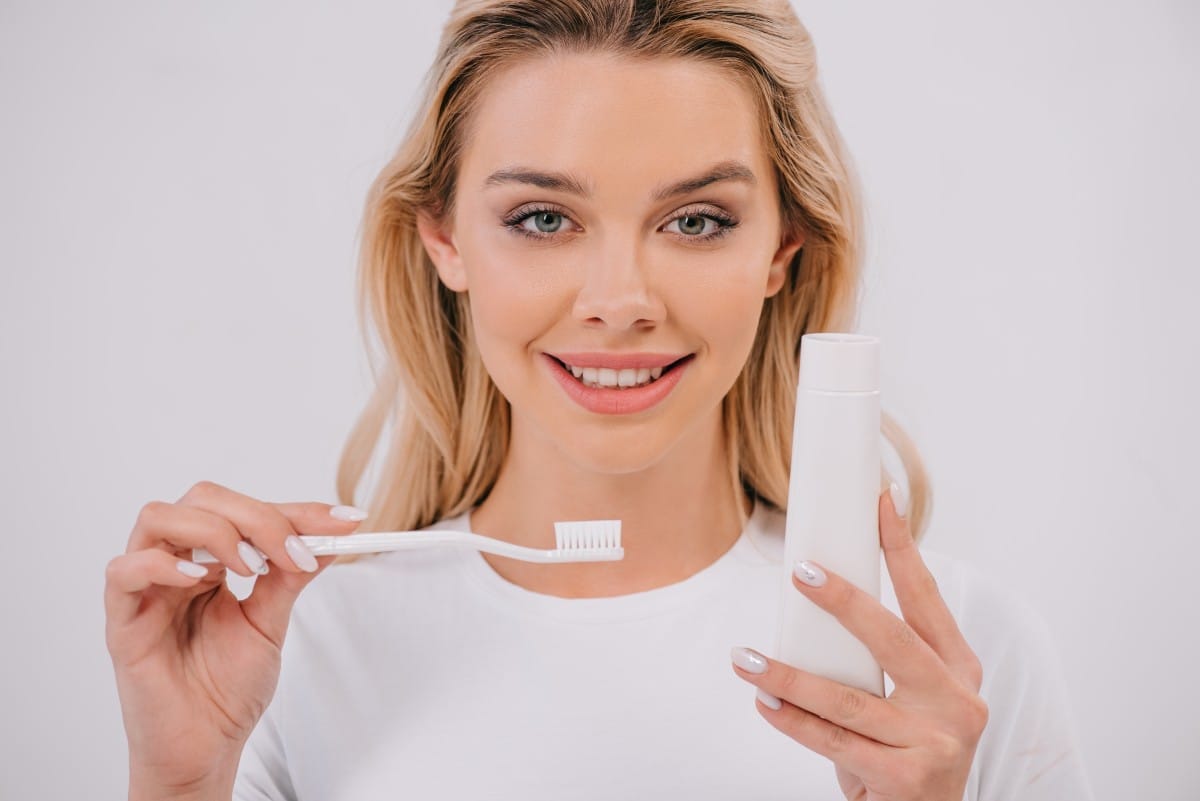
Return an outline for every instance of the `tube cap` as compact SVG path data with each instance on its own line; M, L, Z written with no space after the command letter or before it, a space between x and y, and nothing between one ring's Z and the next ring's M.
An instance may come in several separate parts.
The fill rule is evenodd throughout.
M879 337L849 333L823 332L804 334L801 339L801 350L799 364L799 387L803 389L834 392L865 392L880 391L879 351L880 341Z

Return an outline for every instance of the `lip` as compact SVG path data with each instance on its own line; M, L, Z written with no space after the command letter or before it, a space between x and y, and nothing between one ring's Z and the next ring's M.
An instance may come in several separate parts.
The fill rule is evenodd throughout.
M578 353L553 353L549 355L571 366L619 369L632 369L664 367L690 355L686 353L623 353L601 352L580 352Z
M586 386L579 381L558 361L559 357L544 353L542 361L569 397L585 409L594 413L616 415L637 413L653 407L665 399L673 390L692 361L692 353L683 357L654 354L624 354L623 359L654 357L660 361L643 366L650 367L664 366L676 361L681 362L665 372L656 380L642 387L616 388L599 388ZM611 366L617 354L560 354L574 358L581 356L603 356L607 361L600 365L592 365L568 362L574 366ZM626 369L634 365L626 363Z

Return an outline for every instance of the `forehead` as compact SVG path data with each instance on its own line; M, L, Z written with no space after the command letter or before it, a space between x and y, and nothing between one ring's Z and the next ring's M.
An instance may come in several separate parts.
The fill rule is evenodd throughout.
M607 186L644 186L666 177L685 175L731 159L745 162L760 176L768 173L758 108L744 79L724 68L698 60L674 58L643 59L611 54L564 53L521 60L486 79L480 103L473 113L460 168L465 181L479 180L496 168L517 165L568 170L588 178L599 192Z

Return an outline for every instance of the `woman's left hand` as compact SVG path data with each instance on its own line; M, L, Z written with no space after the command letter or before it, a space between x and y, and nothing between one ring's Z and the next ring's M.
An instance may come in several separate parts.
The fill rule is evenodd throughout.
M746 649L733 648L735 673L761 689L756 707L769 723L801 744L833 761L841 788L849 801L962 801L975 750L988 718L988 707L979 695L982 673L980 662L961 634L913 540L907 519L897 512L889 493L880 495L880 540L904 620L899 618L866 593L839 576L811 563L801 563L792 577L795 588L831 614L867 647L896 686L887 699L807 672ZM778 710L771 705L781 699Z

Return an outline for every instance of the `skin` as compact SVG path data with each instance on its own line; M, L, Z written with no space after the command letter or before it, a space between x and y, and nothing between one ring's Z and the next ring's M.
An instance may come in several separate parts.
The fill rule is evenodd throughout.
M736 79L706 64L677 61L634 62L601 55L572 55L523 63L496 75L471 131L459 177L460 201L450 220L420 222L420 233L445 285L469 294L481 357L514 411L510 452L493 491L472 517L476 529L523 544L550 547L553 521L620 516L626 557L619 562L546 566L487 557L503 576L534 591L573 597L623 594L674 583L713 563L739 537L736 498L725 479L718 407L748 355L763 300L778 291L801 239L783 240L773 179L750 96ZM130 799L228 799L242 748L273 695L291 611L298 594L334 560L286 548L300 532L343 536L359 525L323 503L269 503L203 480L174 502L150 501L139 513L126 550L105 569L106 642L114 667L129 746ZM778 711L757 703L766 720L802 745L831 758L848 799L959 800L988 711L978 694L982 673L892 503L880 501L881 542L905 620L832 573L818 589L795 581L796 589L833 614L869 647L897 687L885 700L767 659L758 675L734 667L735 674L782 700ZM541 350L695 352L695 361L665 402L635 415L599 415L578 407L540 367ZM531 241L498 222L514 209L534 201L559 206L566 222L550 239ZM519 184L486 184L494 170L516 166L568 172L591 190L586 197ZM734 161L754 179L718 181L679 197L653 199L656 189ZM238 551L243 542L262 550L275 568L257 578L251 595L240 602L225 584L226 569L248 577L256 570ZM698 216L711 213L737 219L729 234L702 244L687 236ZM192 549L203 547L220 560L197 577L181 573Z
M281 652L295 598L335 557L302 560L311 570L293 560L284 543L299 532L335 535L353 534L359 523L335 518L328 503L267 503L210 481L200 481L175 502L150 501L140 510L125 551L107 564L105 585L106 643L113 664L129 750L129 801L144 799L229 799L241 750L274 693L280 669ZM256 572L239 554L238 544L245 540L268 555L267 572L257 577L251 596L240 602L226 584L227 569L247 578ZM189 559L192 548L205 548L219 560L198 577L184 575L176 565Z
M679 60L636 61L607 54L573 53L522 61L493 76L473 119L458 175L456 207L445 220L419 215L419 233L444 285L470 296L473 328L483 362L513 410L510 449L494 489L471 516L474 530L524 545L553 548L553 521L620 517L626 557L618 562L547 566L483 555L503 578L533 591L566 597L600 597L637 592L678 582L720 558L740 536L735 504L747 502L728 487L719 408L749 353L763 300L777 292L802 238L784 239L773 171L760 135L757 108L739 79L707 63ZM818 589L795 580L794 587L835 616L871 650L897 687L885 700L768 659L761 675L732 667L737 675L781 700L780 710L755 702L770 725L835 762L840 785L849 800L960 799L988 711L980 696L981 668L946 607L893 501L880 498L880 538L904 620L832 572ZM672 394L649 410L626 416L590 413L569 398L541 365L542 351L695 352L696 358ZM655 190L733 161L749 167L753 181L724 180L671 199L654 200ZM587 194L514 182L488 182L489 175L518 167L573 176ZM521 211L550 211L558 227L541 240L524 237L503 223ZM738 220L725 236L701 243L685 234L710 209ZM531 216L516 225L537 233Z
M484 364L512 407L512 433L508 455L492 493L472 514L472 528L494 537L536 547L553 547L553 521L621 518L625 558L618 562L542 565L486 555L493 567L511 582L542 593L567 597L611 597L679 582L715 561L741 536L736 504L721 440L720 405L748 357L764 299L778 291L801 240L783 241L774 172L760 138L756 107L739 80L712 66L690 61L637 61L605 54L571 54L518 63L493 77L475 114L458 174L456 206L449 220L420 219L419 232L444 284L470 296L474 330ZM677 387L657 406L636 414L606 415L587 411L568 397L541 364L543 352L640 351L697 354ZM591 192L586 196L519 183L487 184L488 175L517 166L569 174ZM552 208L564 214L559 230L547 239L529 239L502 224L508 214L529 206ZM724 180L662 201L652 198L658 188L700 175L727 161L748 166L754 180ZM680 215L714 212L738 220L722 237L702 243L681 233L697 226ZM723 226L712 220L703 224L702 234Z

